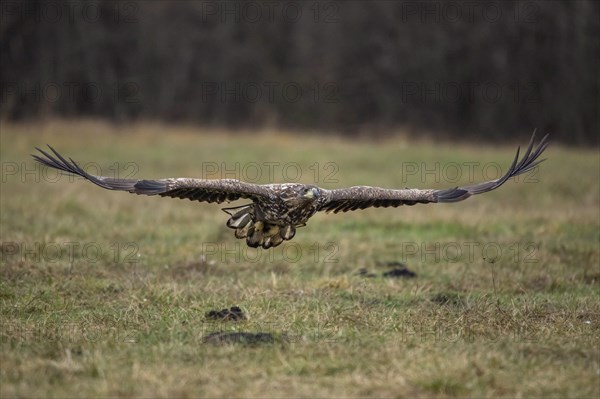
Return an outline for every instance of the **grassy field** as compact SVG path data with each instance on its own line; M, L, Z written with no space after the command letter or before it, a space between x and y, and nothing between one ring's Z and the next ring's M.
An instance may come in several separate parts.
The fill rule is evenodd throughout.
M409 141L402 138L367 142L308 136L217 132L150 125L116 128L93 122L55 123L40 125L1 125L2 177L0 199L1 232L0 299L2 327L0 338L0 393L2 397L169 397L325 397L598 397L600 393L600 250L600 163L597 149L567 149L552 143L538 172L508 183L500 190L457 203L317 215L288 243L268 251L249 249L225 227L226 216L219 205L138 196L104 190L78 179L71 180L36 166L30 157L34 147L49 144L86 166L88 172L142 178L177 177L235 177L264 183L298 180L328 188L365 184L393 187L444 188L494 178L510 164L518 143L494 146ZM272 342L241 342L217 345L206 337L215 332L269 333ZM238 305L249 318L241 321L208 321L206 312ZM382 275L400 262L417 275L412 278L393 278Z

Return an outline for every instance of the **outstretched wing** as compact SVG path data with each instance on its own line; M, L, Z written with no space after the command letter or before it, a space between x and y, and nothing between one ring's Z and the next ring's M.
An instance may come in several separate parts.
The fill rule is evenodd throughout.
M48 146L52 153L36 148L42 155L31 155L35 160L44 165L70 174L77 175L105 189L125 191L136 194L151 195L158 195L163 197L186 198L190 200L220 203L226 201L232 201L243 198L254 200L268 197L270 192L268 188L258 185L246 183L233 179L218 179L212 180L184 178L171 178L155 180L120 179L108 177L90 175L71 159L66 159L50 146Z
M544 160L537 160L548 145L548 134L543 138L535 149L533 149L535 135L535 131L523 157L519 162L520 146L511 166L505 175L498 179L474 185L443 190L427 189L423 190L417 189L389 189L365 186L357 186L349 188L333 190L324 190L324 200L319 210L333 213L350 211L372 207L397 207L403 205L414 205L420 203L456 202L466 199L473 195L489 192L499 187L512 177L528 172Z

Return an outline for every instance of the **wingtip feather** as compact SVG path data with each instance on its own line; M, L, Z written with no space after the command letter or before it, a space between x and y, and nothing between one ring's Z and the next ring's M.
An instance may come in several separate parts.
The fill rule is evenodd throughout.
M547 159L538 160L538 157L544 152L548 145L549 134L545 135L534 149L535 136L536 130L534 131L523 157L519 160L521 147L517 148L516 154L510 167L505 175L498 179L466 187L461 187L445 190L438 190L435 192L438 202L455 202L463 200L470 196L494 190L502 185L510 178L527 172L534 168Z

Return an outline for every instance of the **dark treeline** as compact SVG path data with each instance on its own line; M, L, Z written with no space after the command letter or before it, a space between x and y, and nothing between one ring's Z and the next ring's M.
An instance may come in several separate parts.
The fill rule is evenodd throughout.
M343 132L383 132L396 127L410 127L460 135L480 135L493 139L529 134L535 127L561 141L576 144L598 144L600 24L600 3L592 1L343 1L238 1L2 1L0 43L2 93L0 115L4 119L95 116L121 121L148 119L228 126L275 126Z

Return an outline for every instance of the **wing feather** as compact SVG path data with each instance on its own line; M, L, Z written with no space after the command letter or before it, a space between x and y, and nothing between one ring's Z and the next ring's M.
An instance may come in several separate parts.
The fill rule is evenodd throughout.
M332 190L323 190L326 198L325 202L318 210L335 213L351 211L373 207L397 207L403 205L413 205L417 203L422 203L435 202L434 190L403 189L399 190L367 186L354 186L354 187Z
M539 157L548 146L548 135L544 136L534 151L532 153L535 136L534 132L527 149L520 162L519 157L520 148L518 148L514 159L506 174L498 179L473 185L443 190L436 190L437 202L456 202L464 200L473 195L480 194L494 190L502 185L509 179L527 172L531 170L546 159L537 160Z
M232 201L243 198L253 200L268 197L270 192L266 186L246 183L233 179L217 179L213 180L184 178L173 178L154 180L120 179L102 176L95 176L88 173L70 158L68 160L50 146L48 146L51 152L36 148L42 155L31 155L38 162L49 167L54 168L66 173L79 176L105 189L123 191L143 195L158 195L164 197L169 197L219 203L227 201Z
M471 196L491 191L501 186L510 178L527 172L534 168L546 159L538 160L548 145L548 135L542 138L534 151L535 131L523 156L519 159L520 148L518 148L514 159L506 174L498 179L473 185L442 190L426 189L389 189L366 186L357 186L348 188L332 190L323 190L324 194L319 210L334 213L351 211L371 207L396 207L404 205L410 206L422 203L455 202L465 200Z

